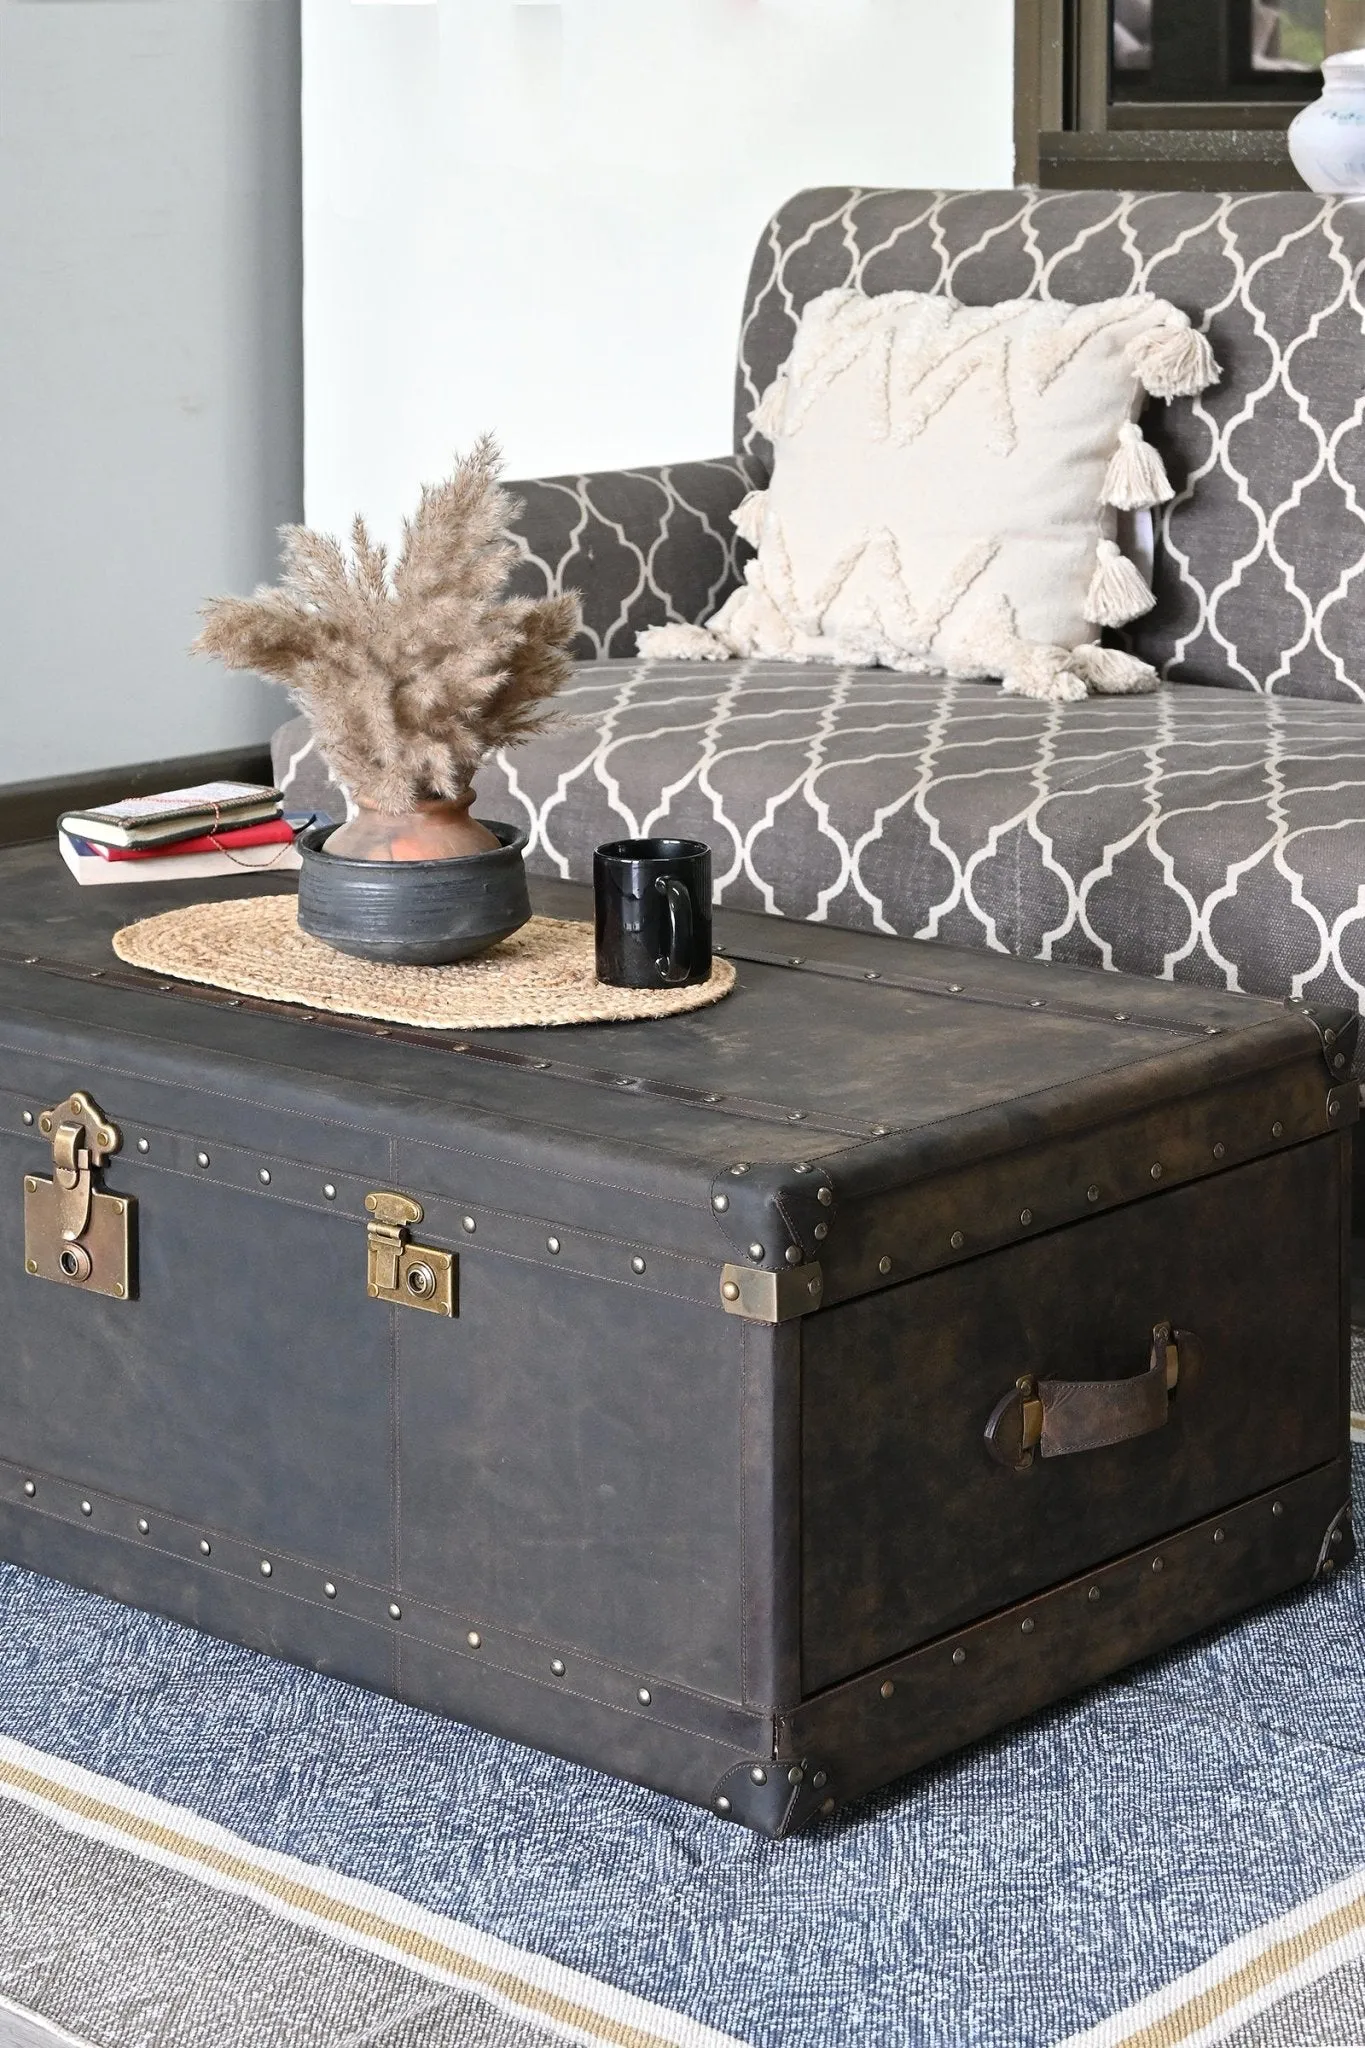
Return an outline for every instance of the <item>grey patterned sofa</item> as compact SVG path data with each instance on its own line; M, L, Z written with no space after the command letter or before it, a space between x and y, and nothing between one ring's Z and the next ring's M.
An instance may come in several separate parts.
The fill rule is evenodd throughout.
M663 831L704 837L714 846L717 896L728 905L1277 995L1360 1002L1365 985L1365 206L1304 194L940 193L838 189L801 193L770 223L758 247L744 312L736 392L735 452L712 461L519 484L520 588L532 595L574 586L585 604L584 660L567 698L572 722L486 767L479 782L482 814L525 823L532 869L581 881L601 839ZM803 303L850 281L868 290L935 289L973 303L1034 294L1085 302L1147 287L1183 306L1208 331L1225 374L1212 393L1157 409L1145 423L1178 489L1158 525L1157 605L1126 640L1167 678L1157 695L1057 704L1003 696L994 684L769 663L642 663L634 639L645 624L705 621L736 585L749 552L727 515L767 474L768 451L749 414L786 354ZM341 812L302 720L277 734L276 771L299 804Z

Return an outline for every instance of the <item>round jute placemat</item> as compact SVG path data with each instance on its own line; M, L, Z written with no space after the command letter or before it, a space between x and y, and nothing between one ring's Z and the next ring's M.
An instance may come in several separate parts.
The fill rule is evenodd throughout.
M712 1004L727 994L736 980L733 964L717 958L706 984L655 990L616 988L596 981L592 925L535 917L510 938L469 961L441 967L410 967L371 962L343 954L299 930L293 895L270 895L186 906L130 925L115 934L114 950L125 962L166 976L316 1010L451 1031L576 1024L663 1018Z

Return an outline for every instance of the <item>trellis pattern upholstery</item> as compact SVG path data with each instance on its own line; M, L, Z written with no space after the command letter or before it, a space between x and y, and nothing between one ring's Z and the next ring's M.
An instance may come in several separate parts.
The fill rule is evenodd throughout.
M567 722L481 772L479 811L527 826L533 870L586 881L596 842L642 831L698 834L715 847L718 899L742 907L1262 993L1330 1001L1365 1001L1365 549L1365 377L1362 202L1299 195L835 192L802 193L770 225L754 262L736 387L739 455L665 469L521 484L519 589L584 591L586 658L566 696ZM767 447L748 433L748 413L785 355L800 307L817 292L844 283L948 291L975 302L1038 292L1083 302L1145 287L1171 299L1208 330L1226 376L1204 399L1150 408L1144 423L1178 487L1159 536L1156 607L1130 638L1171 680L1156 696L1052 705L1003 696L996 685L765 662L648 663L632 658L640 625L707 619L738 581L749 552L728 527L728 510L766 477ZM276 769L295 806L342 812L302 720L276 735Z
M1055 704L1005 696L992 684L772 663L695 664L585 663L566 694L564 727L486 764L479 778L479 813L526 828L533 872L590 882L593 847L606 839L657 833L701 837L713 846L717 900L732 906L1266 994L1365 1001L1365 714L1356 708L1186 685L1143 697ZM278 735L276 765L293 807L340 810L301 719Z

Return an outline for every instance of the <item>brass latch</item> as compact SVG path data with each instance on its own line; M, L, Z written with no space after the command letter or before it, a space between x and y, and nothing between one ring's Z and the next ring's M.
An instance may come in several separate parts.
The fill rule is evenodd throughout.
M53 1179L24 1176L25 1264L27 1274L121 1299L129 1299L134 1291L131 1256L136 1205L132 1198L111 1195L96 1188L93 1176L121 1146L121 1134L87 1094L78 1090L62 1103L40 1114L37 1127L52 1142Z
M408 1234L410 1226L423 1221L423 1205L408 1196L390 1191L375 1191L366 1195L365 1206L371 1218L367 1226L367 1291L370 1298L399 1303L449 1317L457 1315L455 1292L457 1261L452 1253L412 1242Z

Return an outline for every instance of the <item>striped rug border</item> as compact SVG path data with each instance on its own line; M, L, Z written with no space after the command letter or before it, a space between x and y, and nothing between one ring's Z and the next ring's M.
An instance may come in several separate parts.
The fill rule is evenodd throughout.
M450 1918L428 1912L395 1894L257 1846L197 1815L0 1735L0 1796L29 1806L63 1826L251 1900L288 1919L321 1930L337 1941L407 1967L432 1981L475 1991L495 2006L589 2048L744 2048L731 2037Z
M1202 1965L1097 2026L1066 2038L1056 2048L1210 2048L1295 1992L1329 1975L1343 1964L1365 1955L1365 1872L1364 1868L1224 1948Z

